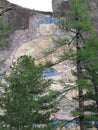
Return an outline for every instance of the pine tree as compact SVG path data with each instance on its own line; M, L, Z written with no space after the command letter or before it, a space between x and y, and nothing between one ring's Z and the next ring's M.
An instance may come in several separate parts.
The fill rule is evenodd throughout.
M18 61L13 63L10 74L4 78L5 82L0 84L3 90L4 88L4 91L1 96L0 102L0 106L3 111L4 109L4 115L0 115L1 118L5 123L6 124L10 126L10 129L21 130L31 130L34 126L43 124L44 125L48 125L50 121L50 114L56 110L56 101L54 100L56 97L56 93L53 91L49 89L49 87L51 84L51 80L46 80L42 78L42 71L45 66L41 65L35 65L34 60L30 57L26 56L22 56L17 60Z
M90 85L91 87L89 91L88 90L84 97L86 101L92 100L85 106L84 110L91 113L92 114L87 115L87 117L86 118L90 120L94 121L98 120L98 79L97 81L98 77L98 73L97 72L98 68L97 63L98 65L98 54L97 50L98 46L98 40L97 35L92 36L94 35L92 35L87 41L86 39L86 44L84 49L82 50L81 51L81 52L84 56L84 58L83 57L81 58L85 60L84 61L84 66L87 74L85 75L87 75L87 79L89 79Z
M83 47L85 43L83 36L83 33L88 32L90 27L91 27L89 16L87 12L86 2L88 1L84 0L75 0L71 1L71 0L69 2L69 6L71 10L69 12L68 17L69 27L73 29L75 29L75 33L76 47L76 56L77 54L76 58L77 74L77 84L78 90L79 106L79 116L80 130L86 130L86 126L84 114L84 98L83 94L84 95L83 91L84 87L85 83L84 85L85 80L83 76L83 72L81 62L82 61L78 55L80 51Z
M54 40L55 44L56 42L56 47L53 51L53 52L57 50L57 48L62 47L60 46L67 47L64 45L68 45L70 48L69 50L65 51L58 62L53 64L53 65L63 61L67 59L72 60L73 60L76 65L76 71L78 72L74 72L74 73L77 78L76 83L76 87L73 88L78 88L78 97L75 97L79 103L79 107L73 112L74 116L78 117L79 118L80 130L86 130L87 128L87 120L91 121L98 120L97 116L98 114L98 80L97 82L98 76L98 65L97 67L98 59L98 38L95 37L95 33L92 26L90 15L88 11L87 5L89 1L85 0L69 0L69 10L67 14L66 12L66 17L64 18L59 19L60 23L60 28L64 30L62 31L67 31L64 29L71 31L74 35L69 43L68 39L66 39L66 37L63 39ZM86 103L85 105L85 101L88 101L87 105ZM73 48L75 45L76 51ZM92 104L92 99L94 102L94 104ZM71 46L71 43L72 45L74 41L74 45ZM63 91L66 92L66 90Z
M84 106L84 92L88 91L91 87L91 84L89 83L89 79L87 79L87 74L85 79L85 73L86 69L87 69L83 63L84 62L84 57L87 50L84 51L84 55L82 52L82 51L85 47L86 43L86 39L87 41L91 35L92 29L90 15L87 8L87 0L69 0L69 10L67 14L66 15L65 20L64 18L60 20L60 27L65 31L66 28L74 34L74 36L70 42L66 39L67 38L60 40L56 42L59 43L58 47L63 46L66 44L69 46L74 42L75 44L76 52L72 50L74 49L72 48L70 48L69 54L68 51L63 54L60 60L61 61L63 61L67 59L72 60L76 63L76 71L77 69L76 75L77 79L76 82L76 86L78 89L78 98L79 106L74 114L79 117L80 130L86 130L86 122L85 120L86 118ZM88 57L86 57L85 60L87 60L86 58Z

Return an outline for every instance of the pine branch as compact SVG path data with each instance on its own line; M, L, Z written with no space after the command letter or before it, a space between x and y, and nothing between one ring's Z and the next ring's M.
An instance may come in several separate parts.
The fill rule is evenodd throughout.
M85 42L85 41L83 37L79 31L79 34L83 42L84 44Z
M76 36L74 36L70 42L68 43L69 47L71 43L72 43Z

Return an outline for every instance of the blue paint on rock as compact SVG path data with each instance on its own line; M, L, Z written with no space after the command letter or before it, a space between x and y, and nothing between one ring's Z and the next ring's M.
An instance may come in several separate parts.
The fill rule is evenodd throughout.
M45 16L43 19L36 22L36 26L38 27L42 24L49 24L53 23L57 25L58 25L58 20L57 19L50 16Z
M58 74L58 71L52 68L47 68L43 70L42 75L43 78L48 77L54 76Z

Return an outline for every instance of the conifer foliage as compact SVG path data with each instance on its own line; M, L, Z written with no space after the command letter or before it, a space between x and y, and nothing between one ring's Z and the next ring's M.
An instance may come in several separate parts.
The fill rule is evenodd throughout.
M9 125L10 129L15 130L32 130L32 127L43 124L46 125L50 122L50 114L54 111L56 106L56 101L53 99L56 97L55 92L49 89L50 83L51 85L51 80L46 80L41 77L42 69L43 71L43 66L41 65L35 65L34 60L30 57L26 56L22 56L16 61L18 62L14 62L11 68L11 71L9 75L4 77L5 82L2 83L1 86L3 90L3 91L0 98L0 106L3 111L4 109L4 115L0 115L2 121L4 121L6 125Z
M63 60L69 59L73 60L76 66L76 70L75 75L77 77L76 84L76 88L78 88L78 97L77 97L79 105L77 109L73 112L74 116L78 117L79 119L80 130L86 130L87 128L86 120L97 120L98 104L98 97L97 99L98 91L98 83L96 79L98 78L98 71L97 73L98 68L96 64L98 63L98 39L93 29L93 27L91 21L90 15L88 11L88 5L89 1L85 0L68 0L69 6L69 10L66 14L66 15L65 19L64 17L59 20L60 22L60 26L63 31L67 31L64 29L68 28L66 29L70 31L75 35L71 38L73 39L69 42L66 38L61 40L59 40L59 47L65 44L67 44L69 47L74 41L74 45L73 46L71 46L69 53L65 51L63 55L61 57L60 61L65 61ZM73 51L73 47L77 48ZM92 99L94 102L94 104L92 104ZM87 101L87 103L84 102ZM96 110L96 112L93 111ZM95 108L97 109L92 109Z

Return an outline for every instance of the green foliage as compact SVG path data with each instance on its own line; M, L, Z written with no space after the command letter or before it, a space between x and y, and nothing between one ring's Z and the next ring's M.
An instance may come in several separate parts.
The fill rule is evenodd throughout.
M0 23L0 46L1 48L5 48L9 47L9 43L6 43L5 40L8 36L8 33L11 29L11 24L6 24Z
M69 45L73 43L74 41L75 45L72 47L75 47L75 49L70 49L69 51L65 51L61 57L60 61L63 61L67 59L72 60L75 62L77 71L75 74L76 78L77 76L76 85L78 89L78 97L73 98L75 99L79 99L77 100L79 103L79 108L75 108L77 109L73 112L74 114L74 116L79 117L80 127L81 130L85 130L86 128L85 118L86 119L90 119L95 120L97 119L98 107L98 65L98 35L95 36L95 35L91 21L89 12L88 11L88 4L87 6L88 1L86 0L70 0L68 1L69 5L69 10L66 14L66 17L60 19L61 29L63 29L63 31L66 29L74 33L74 37L73 37L71 42L65 41L65 43L63 39L58 40L57 45L59 47L66 45L66 43ZM88 115L86 112L84 112L88 110L89 111ZM87 101L87 103L85 106L85 101ZM94 109L95 108L96 111L94 113ZM95 107L93 109L93 104L94 106Z
M53 39L53 41L56 47L60 47L67 44L68 42L69 41L65 38L58 38L60 39L55 40L57 39Z
M48 68L52 66L54 64L50 61L46 61L44 65L44 68Z
M85 44L83 48L82 48L78 54L78 59L82 59L80 60L83 61L85 63L87 62L85 61L89 62L93 61L91 62L96 61L97 63L97 58L98 54L97 50L98 46L98 40L97 35L93 35L95 36L92 36L88 38L85 40Z
M0 23L0 30L3 31L9 31L11 27L11 24L6 24Z
M54 49L52 50L42 52L43 54L43 55L47 56L53 53L55 50Z
M78 30L78 29L82 31L82 32L89 31L89 33L91 29L92 31L91 21L90 20L90 16L87 10L87 0L69 0L69 5L70 9L66 17L67 24L67 28L72 29L72 28Z
M4 94L3 92L0 98L0 106L4 111L4 115L2 116L1 114L1 119L7 124L11 127L14 127L20 130L32 130L33 124L48 124L49 122L50 114L55 111L56 103L56 101L54 100L56 97L56 93L53 91L52 90L50 91L49 87L51 84L51 80L46 80L41 77L41 72L43 71L43 67L40 63L40 65L35 65L34 60L31 59L33 58L26 56L22 56L15 62L13 62L13 65L12 65L10 74L4 76L5 83L1 83L1 88L4 89Z
M74 60L72 61L76 60L76 54L74 50L71 49L69 50L66 51L66 49L62 55L61 55L59 60L62 61L64 61L68 59L69 60Z
M77 82L77 87L80 89L90 90L91 88L91 84L90 86L89 80L85 79L79 79L81 80L77 80L76 84Z

